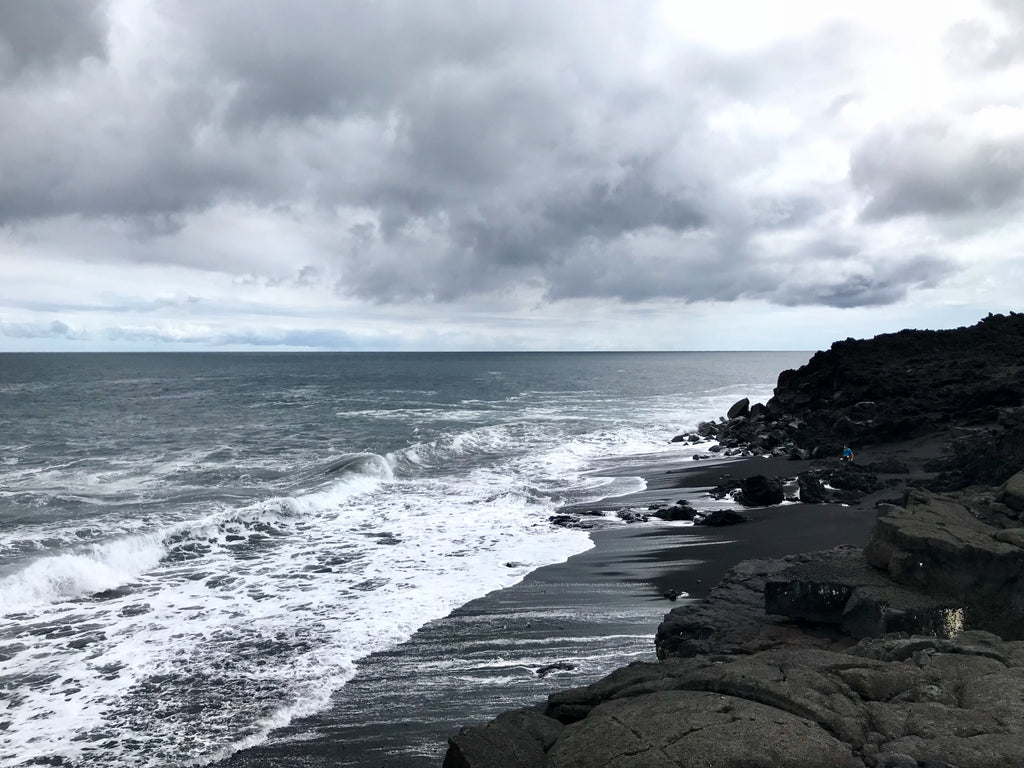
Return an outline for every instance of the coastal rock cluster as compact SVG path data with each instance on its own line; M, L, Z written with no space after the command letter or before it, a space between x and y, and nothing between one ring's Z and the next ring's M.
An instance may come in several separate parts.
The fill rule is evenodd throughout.
M720 446L798 456L837 455L840 441L859 447L928 434L948 447L921 482L906 481L907 464L889 455L866 466L832 461L812 462L793 484L755 475L714 489L750 506L775 503L794 491L805 503L855 502L892 484L894 497L876 504L876 521L866 547L847 546L772 560L750 560L734 566L704 600L672 609L658 628L655 641L659 662L635 662L586 687L556 692L544 703L505 714L484 725L466 728L450 740L445 768L753 768L757 766L863 768L995 768L1024 762L1024 372L1024 315L990 316L972 328L938 332L906 331L862 342L841 341L797 371L784 372L769 404L737 403L719 424L701 424L699 439L717 438Z
M741 563L699 604L672 609L655 636L660 663L636 662L589 686L553 693L545 704L504 715L486 725L466 729L451 739L446 768L580 768L606 766L722 767L761 766L879 768L988 768L1017 764L1024 752L1024 526L1024 474L1022 470L1001 487L952 496L910 489L902 506L882 504L867 548L843 547L818 553ZM1006 516L1005 527L978 518L967 504Z
M987 768L1017 765L1024 748L1024 643L1007 643L985 632L964 632L955 639L893 637L862 642L845 652L781 647L751 655L720 659L707 657L632 664L593 685L553 695L545 707L506 714L486 726L454 738L445 766L546 766L550 768L593 768L620 766L667 768L836 766L840 768Z
M849 339L834 343L829 350L817 352L804 367L781 372L772 398L765 404L739 400L719 422L703 422L694 433L678 435L674 442L717 441L710 451L732 456L747 451L801 459L837 457L845 443L858 448L901 440L942 429L950 429L951 455L948 466L934 481L935 490L953 490L973 483L1000 484L1024 464L1024 313L991 315L972 327L940 331L907 330L866 340Z

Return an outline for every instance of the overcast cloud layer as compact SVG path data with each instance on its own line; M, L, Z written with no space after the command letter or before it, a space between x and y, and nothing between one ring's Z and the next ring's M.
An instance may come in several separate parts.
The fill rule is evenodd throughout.
M198 0L48 0L44 3L0 2L0 350L278 348L377 349L596 349L819 348L834 339L913 327L948 327L973 322L986 312L1024 309L1024 5L1014 0L863 2L588 2L584 0L457 2Z

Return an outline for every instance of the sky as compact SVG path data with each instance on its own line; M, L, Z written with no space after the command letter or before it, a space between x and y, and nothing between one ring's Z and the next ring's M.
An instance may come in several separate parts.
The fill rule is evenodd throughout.
M1024 307L1024 3L1019 0L705 0L593 2L589 0L149 0L0 0L0 351L195 350L598 350L821 349L840 339L914 328L951 328Z

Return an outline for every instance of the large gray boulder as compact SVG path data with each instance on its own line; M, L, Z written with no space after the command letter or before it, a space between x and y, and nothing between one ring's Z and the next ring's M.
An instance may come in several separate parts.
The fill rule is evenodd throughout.
M766 613L785 616L812 623L837 625L843 633L859 639L898 632L951 637L964 630L964 604L955 598L935 596L921 590L896 584L882 572L868 565L861 548L848 546L791 558L792 565L766 579L764 593Z
M856 503L865 495L879 489L881 485L877 477L871 469L849 462L828 462L817 464L798 475L799 495L800 501L807 503Z
M814 722L753 701L702 691L672 690L632 699L613 700L599 706L582 722L568 727L548 755L548 768L707 768L771 766L778 768L797 768L814 764L842 768L863 768L863 762L854 758L849 747Z
M784 489L781 481L773 478L768 478L762 475L753 475L742 480L740 488L740 494L737 498L740 503L746 506L768 506L781 503L784 499Z
M727 412L727 418L731 420L738 417L744 417L748 416L750 403L748 398L743 398L732 405Z
M1007 480L1001 489L999 500L1018 513L1024 513L1024 470L1017 473Z
M675 608L666 614L655 635L655 647L659 659L684 658L703 655L733 655L748 654L781 646L821 648L846 648L854 643L836 627L798 627L787 616L765 616L765 581L776 578L802 555L788 558L744 561L728 571L721 582L711 590L705 600Z
M880 505L877 521L865 551L867 562L885 572L897 583L961 601L965 607L964 625L994 632L1007 639L1024 639L1024 529L998 529L980 520L956 499L924 490L909 491L905 506Z
M463 728L457 735L449 739L449 747L442 768L531 768L543 764L546 752L555 743L563 728L562 724L538 711L528 709L503 713L494 720L481 726Z

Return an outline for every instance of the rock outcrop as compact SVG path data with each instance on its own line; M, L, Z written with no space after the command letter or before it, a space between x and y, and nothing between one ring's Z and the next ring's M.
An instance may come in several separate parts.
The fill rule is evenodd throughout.
M782 483L777 479L771 479L761 475L755 475L741 480L739 502L746 506L767 506L781 503L784 499L784 493Z
M818 352L802 368L781 372L771 400L744 408L737 402L722 423L703 422L692 435L680 435L680 441L715 440L724 456L750 452L802 459L837 457L845 443L856 449L957 427L963 432L950 443L951 465L931 484L932 490L953 491L974 484L1000 485L1024 463L1024 313L989 316L974 326L942 331L906 330L865 340L849 339L834 343L829 350Z
M777 648L741 657L673 659L663 663L635 663L590 686L552 695L545 713L566 725L542 762L534 766L701 766L705 768L732 766L849 766L853 768L921 765L984 768L1018 765L1024 744L1024 643L1004 641L986 632L966 632L954 639L894 637L863 641L847 651Z
M894 582L958 600L963 607L966 626L989 630L1009 639L1024 639L1024 527L997 528L979 519L955 498L920 490L912 490L904 506L883 505L865 553L867 562L886 573Z
M846 546L817 553L740 563L699 603L672 609L658 629L656 643L660 663L634 663L587 687L553 693L544 706L506 715L485 726L466 729L452 739L447 766L528 768L644 766L759 766L885 768L922 765L985 768L1017 764L1024 749L1024 525L1002 527L982 519L969 508L1024 507L1024 471L998 487L952 496L912 488L901 506L880 503L876 525L867 548ZM501 749L485 748L483 761L471 758L482 742Z

